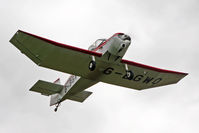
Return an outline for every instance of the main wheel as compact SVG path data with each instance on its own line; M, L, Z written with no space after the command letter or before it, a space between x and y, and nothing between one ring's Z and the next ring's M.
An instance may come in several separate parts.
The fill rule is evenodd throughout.
M131 78L132 80L134 75L133 72L130 70L126 71L126 73L127 79L131 80Z
M96 62L95 61L91 61L89 64L89 69L90 71L94 71L96 67Z

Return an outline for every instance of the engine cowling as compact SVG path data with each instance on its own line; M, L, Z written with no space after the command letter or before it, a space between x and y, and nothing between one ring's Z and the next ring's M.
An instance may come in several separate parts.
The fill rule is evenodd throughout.
M112 54L113 55L119 56L123 56L128 48L131 42L131 38L127 35L123 34L118 34L117 36L113 37L110 41L111 44L108 50L108 52Z

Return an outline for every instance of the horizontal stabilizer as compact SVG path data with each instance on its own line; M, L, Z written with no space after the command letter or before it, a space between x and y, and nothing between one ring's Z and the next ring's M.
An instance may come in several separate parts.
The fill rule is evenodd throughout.
M71 96L68 98L67 99L79 102L84 102L84 100L85 100L93 93L88 91L83 91L79 93L78 93L75 95Z
M37 92L43 94L41 95L45 95L48 96L53 94L58 93L62 90L64 86L62 85L57 84L55 83L51 83L46 81L38 80L33 86L30 90L31 91Z

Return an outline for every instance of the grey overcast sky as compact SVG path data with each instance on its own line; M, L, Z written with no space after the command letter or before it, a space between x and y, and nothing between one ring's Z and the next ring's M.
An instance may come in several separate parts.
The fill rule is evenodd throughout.
M198 133L199 129L199 90L198 86L199 80L199 59L199 1L197 0L55 0L0 0L0 70L0 133L50 133L60 132L75 133L122 133L186 133ZM53 81L59 77L61 78L63 84L70 75L62 73L37 66L9 42L10 39L18 29L20 29L37 35L70 45L87 49L97 38L108 38L113 34L117 32L123 32L128 34L132 37L133 41L124 58L138 62L166 69L175 70L189 73L190 74L177 84L141 91L134 90L102 83L95 85L88 90L94 92L83 104L70 101L63 102L57 113L53 112L54 107L49 107L49 97L45 97L39 94L29 91L30 87L39 79L49 81Z

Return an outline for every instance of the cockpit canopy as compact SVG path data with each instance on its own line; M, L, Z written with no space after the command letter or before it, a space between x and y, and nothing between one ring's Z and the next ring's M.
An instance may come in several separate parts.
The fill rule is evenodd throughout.
M95 41L88 49L88 50L92 51L98 47L106 41L106 39L99 39Z

